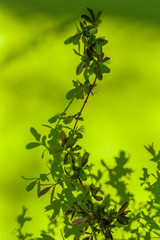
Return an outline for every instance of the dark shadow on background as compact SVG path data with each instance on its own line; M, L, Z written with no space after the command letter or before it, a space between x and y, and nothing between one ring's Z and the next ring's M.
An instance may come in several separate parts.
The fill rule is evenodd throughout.
M59 25L58 30L62 31L74 21L79 18L79 17L84 11L88 7L92 8L92 9L97 11L99 10L103 10L103 14L108 16L121 18L122 17L134 21L134 20L139 21L146 22L149 24L153 24L159 26L160 22L160 16L159 12L160 6L160 1L156 0L149 1L143 0L139 1L139 0L130 1L126 0L118 1L120 0L104 0L98 1L94 0L73 1L45 0L23 0L25 1L17 0L1 0L0 5L13 14L22 19L29 19L30 17L34 17L40 14L46 15L51 18L67 18L68 20L64 20L64 23Z

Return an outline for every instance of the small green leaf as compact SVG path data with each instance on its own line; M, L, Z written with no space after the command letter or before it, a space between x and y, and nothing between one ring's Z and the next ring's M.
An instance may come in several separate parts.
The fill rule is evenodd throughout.
M129 222L129 218L125 216L121 215L117 217L117 221L121 224L123 225L127 225Z
M38 181L37 184L37 195L41 190L40 181Z
M56 146L51 149L50 150L50 154L56 154L62 152L64 149L64 147L60 146Z
M67 210L65 214L65 216L66 216L70 215L73 211L73 208L71 208Z
M73 220L72 223L73 226L79 225L85 222L86 222L87 218L85 217L83 218L81 218Z
M102 62L104 63L110 60L110 58L108 57L104 57Z
M64 41L64 44L68 44L73 43L75 45L77 45L79 42L81 35L81 33L77 34L68 38Z
M84 14L80 16L85 20L90 23L93 23L93 20L88 16Z
M81 162L81 166L83 167L88 163L89 153L87 152L85 152L82 157Z
M118 215L122 214L126 209L128 207L129 203L127 202L125 202L121 207L118 212Z
M52 203L54 195L55 189L55 187L53 187L51 194L50 203Z
M95 68L95 73L98 79L101 80L103 79L101 67L100 69L100 65L97 65Z
M102 11L100 11L97 13L96 20L96 21L101 17L102 13Z
M80 178L84 181L88 180L87 179L87 174L83 171L81 171L80 176Z
M38 193L38 197L40 197L48 192L52 186L45 188Z
M82 55L74 49L73 50L77 55L82 57Z
M41 135L37 132L35 128L31 127L30 130L30 131L37 141L41 141L40 140Z
M84 87L79 87L76 92L76 99L84 99Z
M76 136L80 139L84 137L83 136L82 133L76 130L75 132Z
M45 134L42 138L42 145L46 146L46 142L45 142L47 137L46 136Z
M68 153L66 153L64 159L64 165L68 164Z
M85 62L83 61L79 63L76 69L76 75L79 75L83 70L85 66Z
M76 91L76 89L71 89L66 95L67 100L70 100L74 98Z
M109 73L110 71L110 70L105 64L101 63L100 66L102 73Z
M96 41L99 45L103 46L108 43L108 40L104 39L104 37L100 37L96 39Z
M62 129L59 133L60 138L62 142L63 143L64 143L67 137L64 131Z
M103 199L103 197L99 196L94 196L94 198L98 201L104 200Z
M98 193L99 189L99 187L96 187L94 190L94 195L96 195Z
M30 149L35 148L41 145L40 143L36 142L32 142L26 145L26 149Z
M72 213L70 221L71 220L73 219L76 212L76 209L74 209L73 213Z
M62 188L64 188L64 184L62 179L59 179L59 184L60 184Z
M88 8L87 9L89 12L93 20L95 20L95 16L92 9Z
M30 183L26 188L26 189L28 192L32 190L35 186L37 182L38 181L34 181Z
M102 51L102 47L97 41L96 44L96 51L98 55L100 55Z
M63 122L66 124L70 124L74 118L73 116L69 116L65 118L64 118Z
M48 180L47 174L40 174L40 178L43 182L44 181Z
M54 116L47 121L50 123L55 123L58 119L58 115L56 115Z

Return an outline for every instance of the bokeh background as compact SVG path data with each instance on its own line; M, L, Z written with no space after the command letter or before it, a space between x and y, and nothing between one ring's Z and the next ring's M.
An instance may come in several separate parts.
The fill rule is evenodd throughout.
M90 99L84 111L86 129L83 144L90 153L92 161L96 163L102 159L111 167L114 162L114 157L119 154L120 150L124 150L130 157L128 166L134 170L130 187L134 191L137 201L143 200L145 195L139 183L139 178L142 174L142 167L148 167L151 171L155 166L149 161L150 157L143 146L154 142L156 149L160 150L160 62L159 58L160 48L160 0L120 0L86 0L76 1L70 0L66 1L62 0L0 0L0 107L0 147L0 171L0 239L7 240L15 239L16 217L21 211L23 205L29 208L28 215L33 217L32 225L28 223L28 229L38 237L47 220L42 207L47 204L47 199L37 199L35 192L27 193L25 189L26 183L20 176L33 177L46 170L45 162L40 157L41 149L36 149L32 151L27 151L24 146L33 139L28 129L33 126L40 132L46 132L40 124L45 124L50 117L64 109L67 103L65 96L66 92L71 89L73 79L77 79L75 72L75 66L79 63L79 59L72 50L73 46L65 46L63 43L66 38L75 33L76 25L82 13L86 12L86 6L96 11L103 10L101 27L99 32L100 36L105 36L110 41L105 49L106 55L111 57L111 73L105 77L103 81L99 83L95 97ZM79 109L82 103L76 102L73 106L73 112Z

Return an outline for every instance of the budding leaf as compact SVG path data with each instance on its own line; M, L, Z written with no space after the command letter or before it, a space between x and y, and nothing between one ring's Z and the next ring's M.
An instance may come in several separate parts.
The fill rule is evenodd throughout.
M123 216L119 215L121 216L117 217L117 221L122 224L125 225L127 225L129 222L129 218L125 216Z
M38 197L40 197L45 194L50 190L51 186L46 188L45 188L38 193Z
M79 75L83 70L85 66L85 62L83 61L79 63L76 69L76 74Z
M96 21L101 17L102 11L99 11L96 17Z
M41 135L37 132L35 128L31 127L30 130L30 131L37 141L41 141L40 140Z
M121 207L118 212L119 215L123 213L128 206L130 204L127 202L125 202Z
M66 211L65 216L68 216L69 215L73 212L73 208L70 208L70 209Z
M60 138L62 142L63 144L64 142L67 137L64 131L62 129L59 134Z
M32 142L26 145L26 149L30 149L35 148L41 145L40 143L36 142Z
M81 218L73 220L72 223L73 226L79 225L85 222L87 219L86 217L82 218Z
M52 203L54 195L55 189L55 187L53 187L51 194L50 203Z
M92 9L88 8L87 9L89 12L93 20L95 20L95 16Z
M85 152L82 157L81 162L82 167L83 167L87 164L89 156L89 153L87 152Z
M103 197L99 196L94 196L94 198L98 201L104 200L103 199Z
M80 16L85 20L90 23L93 23L93 20L88 16L84 14Z

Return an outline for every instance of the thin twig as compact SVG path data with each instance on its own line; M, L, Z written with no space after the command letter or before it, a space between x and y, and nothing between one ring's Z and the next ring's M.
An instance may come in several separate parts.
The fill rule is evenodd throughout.
M84 108L88 100L90 94L92 90L95 85L97 77L96 76L93 84L92 84L90 89L85 100L81 109L78 116L73 129L74 131L76 127L81 115Z

